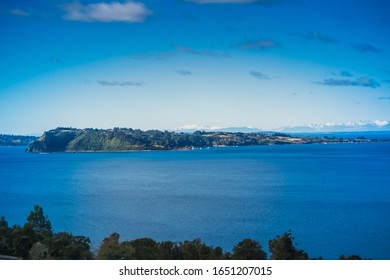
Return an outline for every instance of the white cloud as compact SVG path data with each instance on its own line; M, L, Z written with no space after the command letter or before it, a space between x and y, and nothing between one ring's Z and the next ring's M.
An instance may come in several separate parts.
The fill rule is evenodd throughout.
M330 127L335 126L355 127L370 126L376 127L375 126L379 127L384 126L389 124L389 122L385 120L366 121L360 120L362 121L352 122L343 122L337 123L329 122L325 124L312 124L308 126L314 127L318 127L322 128L326 126Z
M257 0L189 0L189 1L201 4L216 3L222 3L220 4L226 3L241 4L257 2Z
M374 122L376 126L384 126L389 124L389 122L387 121L375 120Z
M11 14L21 16L30 16L30 13L27 12L23 10L19 9L13 9L9 11Z
M256 78L260 80L269 80L270 78L266 75L260 72L256 71L250 71L250 75L251 75Z
M284 127L275 129L276 131L293 132L338 132L347 131L351 132L356 131L378 131L382 129L387 130L389 129L388 124L389 126L390 122L386 120L380 120L368 121L360 120L362 121L338 122L340 123L333 122L308 124L308 125Z
M124 3L115 2L107 3L104 2L86 5L83 5L78 2L67 4L62 5L61 7L66 13L63 17L68 20L90 22L143 22L147 16L153 13L145 7L142 3L128 1Z
M107 86L140 86L145 85L141 82L133 82L131 81L125 82L111 81L113 82L102 80L98 81L97 81L100 85Z
M207 131L211 131L221 129L221 127L215 126L211 126L203 125L203 126L195 124L188 124L181 126L173 130L178 131L182 131L191 130L197 131L195 130L203 131L201 130Z

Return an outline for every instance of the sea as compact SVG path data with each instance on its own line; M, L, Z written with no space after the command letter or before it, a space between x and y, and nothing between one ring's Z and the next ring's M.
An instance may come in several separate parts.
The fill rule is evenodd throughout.
M311 258L338 259L340 255L356 255L368 259L390 259L390 141L380 143L287 145L212 148L187 151L132 152L122 153L25 153L25 147L0 147L0 216L4 216L10 225L23 225L34 204L40 204L51 222L55 232L65 231L89 237L92 242L94 251L98 249L103 239L115 232L120 234L122 241L145 237L161 241L168 240L177 242L199 238L207 244L231 252L234 245L246 238L256 239L266 250L268 241L291 230L297 248L305 250Z

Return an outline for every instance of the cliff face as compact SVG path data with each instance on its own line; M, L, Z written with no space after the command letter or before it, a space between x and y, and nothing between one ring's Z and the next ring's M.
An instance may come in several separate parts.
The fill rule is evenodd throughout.
M69 143L82 133L82 130L74 129L66 129L59 128L45 132L42 136L35 141L31 143L27 149L27 152L62 152L67 151L67 146L68 148Z
M357 140L334 138L292 137L288 135L282 134L244 133L214 132L204 132L198 131L191 134L154 130L144 131L125 128L103 129L85 129L63 128L59 128L45 132L38 140L31 143L26 152L72 152L95 151L130 151L153 150L174 150L200 148L222 146L246 146L259 145L292 144L327 143L356 142Z
M101 129L86 129L58 128L46 132L37 140L30 144L27 150L29 152L56 152L89 151L126 151L149 150L164 150L187 149L217 146L234 146L255 145L291 143L291 137L279 137L256 133L251 133L247 134L241 133L209 132L196 132L192 134L153 130L145 131L123 128L117 128L105 130Z

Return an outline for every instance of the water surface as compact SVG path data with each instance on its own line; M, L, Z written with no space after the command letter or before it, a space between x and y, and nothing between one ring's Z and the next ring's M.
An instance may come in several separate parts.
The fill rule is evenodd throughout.
M229 250L242 239L250 237L259 241L266 247L268 240L291 229L300 248L306 250L310 257L338 258L342 254L348 255L357 254L365 258L390 259L390 143L365 143L359 144L260 146L250 147L207 149L188 151L114 153L68 153L40 154L24 153L24 147L0 147L0 215L4 215L10 224L22 224L35 203L40 204L52 222L55 231L66 231L90 237L96 249L103 238L114 232L120 233L123 240L149 236L157 240L181 241L200 237L208 244Z

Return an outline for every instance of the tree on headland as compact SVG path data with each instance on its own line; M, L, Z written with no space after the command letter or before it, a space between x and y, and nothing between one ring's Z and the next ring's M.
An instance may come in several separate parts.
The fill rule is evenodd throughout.
M0 255L7 255L25 259L92 259L93 255L91 251L91 244L89 239L83 236L74 236L69 233L59 233L53 234L51 223L48 218L44 213L42 207L36 204L28 216L23 227L14 225L11 229L4 217L0 218Z
M43 260L50 259L49 250L45 245L38 241L39 242L34 243L30 250L29 251L29 259L32 260Z
M270 259L273 260L305 260L309 259L308 254L302 250L296 248L293 243L294 238L290 230L281 236L277 236L276 238L269 241L268 243L271 254Z
M179 251L179 247L178 243L170 241L163 241L159 243L158 250L158 259L163 260L170 260L179 259L180 252Z
M233 248L233 253L231 257L232 259L239 260L265 260L267 259L267 255L265 251L263 249L260 243L254 240L248 239L244 239L244 240L240 242L235 246Z
M180 258L184 260L206 260L211 259L213 248L205 244L201 239L198 238L191 241L185 241L181 243L179 243L179 246Z
M343 255L342 255L338 258L341 260L361 260L363 259L359 256L355 255L347 256L347 257Z
M197 239L191 241L177 242L168 241L156 242L155 240L148 238L141 238L129 241L119 242L119 234L114 233L103 240L102 244L97 252L97 259L103 259L118 260L120 259L149 260L212 260L227 259L227 254L223 252L222 247L216 247L214 248Z
M33 209L28 216L24 227L28 227L37 232L48 236L52 235L52 226L47 216L44 215L42 207L36 204Z
M51 259L62 260L85 260L92 259L93 255L91 251L91 243L88 237L80 236L73 236L72 234L64 232L60 232L55 234L45 242L49 250L49 254Z
M3 215L2 217L1 215L0 220L0 230L6 228L8 228L8 223Z
M120 236L118 233L113 233L108 237L104 239L97 253L96 258L102 260L130 260L134 259L134 256L135 250L130 244L126 243L121 243L119 242Z
M9 239L11 247L11 254L14 256L25 259L28 259L29 253L29 251L33 245L37 241L37 234L30 228L23 228L19 226L14 226L11 230Z
M141 238L133 240L120 242L120 236L117 232L104 239L97 251L93 254L89 238L82 236L78 236L65 232L53 233L50 220L43 213L42 207L35 205L33 211L31 211L23 227L16 225L9 227L8 223L4 217L0 217L0 255L12 258L56 260L84 260L91 259L114 260L222 260L226 259L243 260L267 260L267 255L260 243L251 239L244 239L233 247L232 253L223 251L221 247L214 247L206 244L201 239L179 242L165 241L159 242L149 238ZM290 230L282 235L272 239L268 243L271 260L307 260L310 256L304 251L297 248ZM341 255L339 260L361 260L359 256L355 255L347 256Z
M5 217L1 216L0 219L0 254L8 255L12 254L12 249L10 237L11 235L11 230L8 226L8 222L6 221Z

